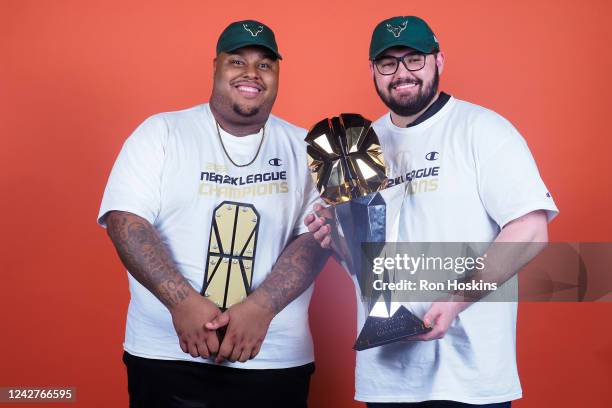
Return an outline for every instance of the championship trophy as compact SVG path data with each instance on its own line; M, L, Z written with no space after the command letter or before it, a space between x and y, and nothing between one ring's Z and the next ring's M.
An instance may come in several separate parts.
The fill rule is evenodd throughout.
M353 348L358 351L390 343L431 330L403 305L398 306L391 291L374 289L374 279L378 278L368 266L375 257L384 256L387 250L386 241L397 241L397 225L406 189L404 184L385 189L388 181L385 174L385 162L377 135L371 127L371 122L357 114L341 114L340 116L321 120L311 129L305 140L308 144L309 166L321 197L330 206L316 214L326 218L331 226L332 245L359 289L368 316ZM381 277L383 282L394 282L394 271L384 271Z
M212 301L223 311L245 299L250 294L256 250L257 236L259 225L259 215L253 205L229 201L223 201L213 212L203 287L201 294Z

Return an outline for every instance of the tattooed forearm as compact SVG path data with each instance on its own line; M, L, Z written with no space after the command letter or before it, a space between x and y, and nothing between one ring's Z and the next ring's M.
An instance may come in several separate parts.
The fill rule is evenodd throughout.
M309 287L323 267L331 252L321 248L319 244L313 237L311 233L301 235L289 244L281 254L271 272L252 295L259 304L275 314L279 312L288 304Z
M113 211L108 214L106 221L108 234L115 246L121 260L133 277L155 295L165 305L169 308L177 305L188 296L193 289L177 269L168 250L163 243L154 227L144 219L128 212Z

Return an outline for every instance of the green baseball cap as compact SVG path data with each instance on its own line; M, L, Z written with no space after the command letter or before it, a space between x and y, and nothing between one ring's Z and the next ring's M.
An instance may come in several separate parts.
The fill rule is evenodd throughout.
M278 51L277 45L273 31L263 23L253 20L245 20L234 22L227 26L221 34L218 40L216 49L217 55L222 52L230 52L246 46L261 46L271 51L278 59L283 59Z
M404 46L412 48L424 53L431 53L440 49L438 41L433 32L426 22L420 18L415 16L398 16L384 20L376 26L373 32L370 46L369 57L372 61L385 50L391 47L398 46Z

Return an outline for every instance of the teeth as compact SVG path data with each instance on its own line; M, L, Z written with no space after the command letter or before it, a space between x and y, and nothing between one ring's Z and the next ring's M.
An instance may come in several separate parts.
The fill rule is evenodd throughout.
M255 93L261 92L259 90L259 89L253 87L245 86L238 86L238 90L246 92Z
M396 86L395 89L402 89L414 87L417 85L414 83L405 83Z

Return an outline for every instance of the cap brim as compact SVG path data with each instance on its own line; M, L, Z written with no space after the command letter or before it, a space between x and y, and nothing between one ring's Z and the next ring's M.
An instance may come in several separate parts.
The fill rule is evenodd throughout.
M428 48L418 44L412 43L409 41L404 40L400 38L400 39L391 42L386 44L382 47L375 51L373 57L371 54L370 57L373 60L379 57L382 52L390 48L398 46L403 46L408 47L414 49L423 53L430 53L436 49L435 47Z
M282 60L282 56L275 50L271 47L266 44L257 42L255 41L244 41L246 42L242 42L235 44L232 45L226 49L221 51L222 52L231 52L237 50L237 49L249 46L259 46L265 48L270 51L280 60Z

